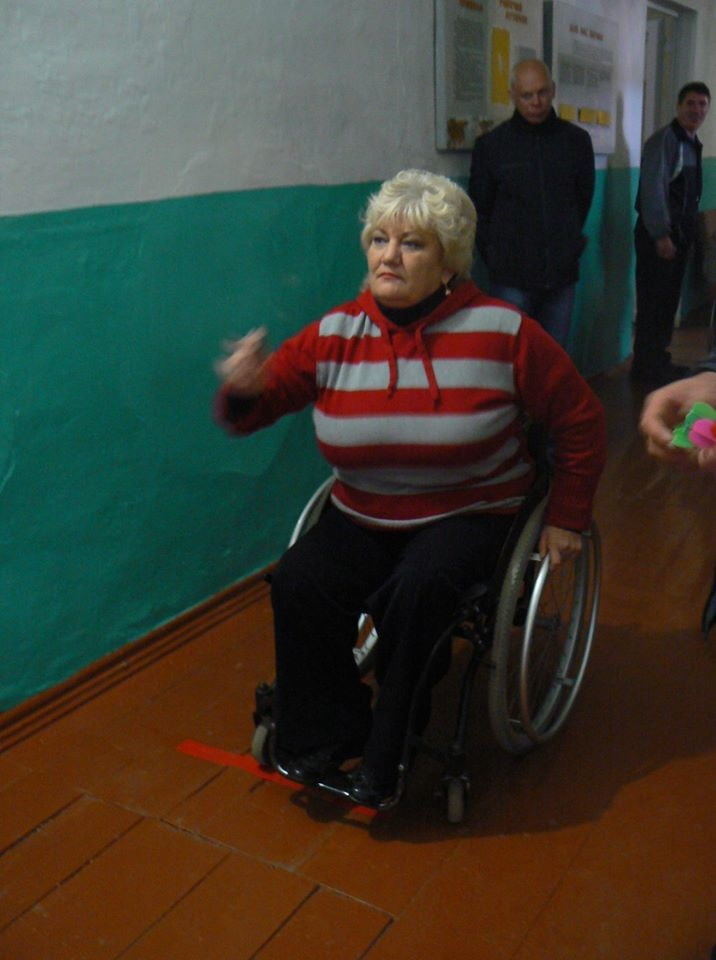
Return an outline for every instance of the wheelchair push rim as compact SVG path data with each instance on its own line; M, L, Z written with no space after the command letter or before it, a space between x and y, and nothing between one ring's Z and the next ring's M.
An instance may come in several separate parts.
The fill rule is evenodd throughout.
M565 571L551 571L548 557L542 560L532 593L525 626L520 669L520 709L522 726L532 741L538 743L550 739L562 726L571 710L583 679L590 654L596 625L597 603L591 602L590 590L599 591L599 551L598 534L595 529L591 534L582 534L582 552L575 560L568 562ZM552 675L544 692L540 693L540 678L534 675L544 668L549 646L556 658ZM563 573L566 583L558 585Z
M545 506L543 501L529 518L515 547L501 591L496 615L490 666L489 705L490 722L497 741L509 752L522 753L554 736L563 725L572 708L584 676L591 649L596 623L600 582L600 558L598 533L582 534L582 553L554 570L536 552Z

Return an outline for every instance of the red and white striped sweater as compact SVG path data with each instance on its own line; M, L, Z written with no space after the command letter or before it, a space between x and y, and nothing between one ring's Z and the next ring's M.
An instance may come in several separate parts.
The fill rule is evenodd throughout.
M387 528L407 528L455 513L479 511L514 512L531 484L534 468L526 449L522 412L547 427L554 446L554 474L545 522L574 530L589 526L593 496L605 456L605 432L602 406L565 353L538 324L509 305L487 297L468 281L445 298L433 312L405 327L391 323L381 312L369 290L339 306L286 341L270 356L268 387L246 409L225 385L218 394L218 417L231 432L246 435L312 403L318 446L336 475L331 497L336 505L359 523Z

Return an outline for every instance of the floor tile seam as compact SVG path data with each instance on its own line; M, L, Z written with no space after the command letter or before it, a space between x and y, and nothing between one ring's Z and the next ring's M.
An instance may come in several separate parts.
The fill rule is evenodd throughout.
M67 803L58 808L42 820L36 823L22 834L14 839L7 846L0 848L0 858L25 840L34 833L54 820L58 818L61 814L80 801L84 797L89 795L84 791L78 790L76 795Z
M563 886L574 865L580 856L590 838L591 831L586 834L573 853L568 862L555 881L550 891L544 899L541 907L536 912L519 941L514 951L510 956L510 960L517 960L520 951L529 938L530 934L556 897Z
M130 950L154 929L197 889L231 856L227 850L226 854L222 857L199 878L192 884L146 927L142 932L123 948L112 960L118 960Z
M104 795L98 792L88 790L83 792L85 795L98 802L115 806L129 813L137 816L147 821L156 822L164 822L169 813L162 808L153 810L143 807L132 801L120 801L115 799L110 795ZM178 828L178 825L166 820L167 825ZM174 809L175 805L173 803L170 809Z
M224 850L229 854L238 854L245 857L250 860L256 860L263 863L260 858L249 855L233 844L208 835L198 830L187 827L166 818L170 815L166 814L155 817L147 817L146 820L152 820L167 827L181 834L204 843L210 846ZM281 864L269 864L273 867Z
M317 882L316 879L303 872L303 869L306 865L333 836L336 832L339 824L335 821L326 825L324 833L318 834L302 853L299 858L292 863L292 871L297 875L302 876L312 882Z
M382 929L374 937L366 948L355 960L364 960L369 957L370 952L378 945L392 928L395 922L395 918L389 918Z
M381 909L395 920L399 919L402 915L408 912L415 900L419 898L423 891L443 869L447 868L452 859L457 855L460 841L456 839L451 841L453 848L440 863L435 866L424 878L404 904L401 910L397 913L393 914L383 908L376 907L376 909Z
M166 817L170 816L185 803L200 794L218 779L225 774L227 768L215 768L207 767L208 778L170 807L162 816Z
M315 884L282 921L268 936L252 954L246 960L257 960L261 953L268 945L292 920L316 894L320 888L320 884Z
M0 927L0 934L28 913L36 908L49 896L81 873L113 846L141 824L144 818L139 817L136 821L118 833L110 840L98 849L87 859L35 899L32 904L22 910L8 923Z
M159 817L145 817L145 819L153 820L197 840L205 842L209 845L226 850L229 854L238 856L250 862L282 871L305 880L312 884L317 884L316 879L298 871L296 862L274 859L249 852L233 843L213 837L196 829L191 829L166 818L169 814Z
M134 806L130 803L123 803L89 791L83 791L83 796L96 802L114 807L139 818L140 821L157 823L184 835L203 841L212 846L226 849L232 852L241 852L239 849L230 844L196 830L186 827L171 819L172 814L189 798L198 794L211 782L223 774L224 770L220 770L206 782L164 812L154 813Z
M408 910L412 903L440 870L447 866L450 861L456 854L460 841L451 841L454 845L454 849L449 852L445 858L430 871L416 889L414 893L405 903L399 912L395 913L385 907L356 896L341 888L319 881L320 887L345 898L367 907L385 916L389 920L388 927L392 925L403 914ZM297 875L302 877L311 882L316 882L315 878L303 872L297 867L295 871Z
M361 960L366 957L376 944L393 924L395 919L389 912L343 891L322 883L316 883L313 887L284 920L274 930L247 960L260 960L261 953L268 945L299 913L304 907L322 891L326 891L349 901L368 907L376 913L382 915L384 922L382 929L377 933L356 960Z
M163 698L171 695L179 688L207 668L199 663L195 669L183 670L174 674L172 671L172 680L162 685L158 685L155 692L147 695L140 700L139 704L116 718L116 722L109 726L108 731L115 729L117 725L125 721L127 716L134 716L140 710L151 711L152 707L160 706ZM227 688L215 694L216 700L202 702L202 710L194 716L201 716L220 703L226 696L231 694L232 690L231 686L227 684Z
M389 910L343 889L324 882L315 881L320 891L325 891L340 898L351 902L371 910L375 913L380 914L385 917L388 922L394 922L397 916Z
M329 837L318 838L299 859L291 861L284 861L272 859L249 853L234 844L211 837L200 831L183 827L169 818L188 800L198 795L212 783L226 774L226 768L219 768L211 778L190 793L157 819L190 835L225 848L259 863L303 877L311 883L316 883L315 879L300 872L301 867L320 847ZM247 792L247 796L263 790L269 785L266 781L259 780L250 785ZM330 824L328 828L328 836L335 831L335 824Z
M44 769L44 764L38 765L34 764L28 765L26 760L18 760L12 757L12 762L20 769L5 782L3 792L12 788L13 785L34 773L41 773ZM0 763L8 763L8 757L3 757Z

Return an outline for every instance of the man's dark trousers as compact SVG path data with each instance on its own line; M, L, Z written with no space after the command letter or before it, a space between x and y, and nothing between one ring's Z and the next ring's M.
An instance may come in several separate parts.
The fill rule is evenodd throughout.
M687 259L688 249L678 248L676 256L672 261L657 256L656 246L639 219L635 229L636 269L636 309L633 372L649 376L657 377L668 369L671 359L668 349L672 337L676 312L678 308Z

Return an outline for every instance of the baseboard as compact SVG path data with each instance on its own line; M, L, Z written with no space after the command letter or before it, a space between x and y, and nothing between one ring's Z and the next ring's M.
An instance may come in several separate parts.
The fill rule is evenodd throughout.
M210 629L233 616L239 611L263 598L269 592L266 579L267 568L217 594L208 600L141 638L100 659L62 683L29 699L0 715L0 753L19 743L175 650L201 636Z

